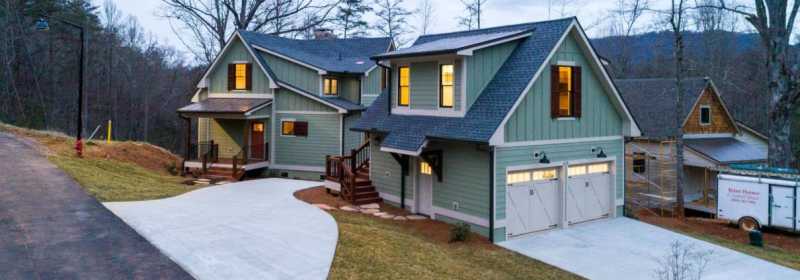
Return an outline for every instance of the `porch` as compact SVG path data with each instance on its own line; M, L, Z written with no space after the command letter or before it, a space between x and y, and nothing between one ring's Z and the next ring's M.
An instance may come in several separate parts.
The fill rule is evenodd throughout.
M183 171L206 177L218 176L238 180L248 171L269 167L271 157L270 146L271 131L270 127L272 99L211 98L189 105L178 110L179 114L187 123L186 151L184 157ZM193 118L197 124L196 138L193 137L192 128Z

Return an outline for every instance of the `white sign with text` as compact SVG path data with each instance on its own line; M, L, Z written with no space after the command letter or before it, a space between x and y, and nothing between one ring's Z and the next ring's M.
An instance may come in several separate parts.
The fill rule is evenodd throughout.
M767 225L769 217L768 207L769 203L769 184L742 181L720 178L718 182L718 215L720 219L730 220L736 223L742 217L753 217L762 225Z

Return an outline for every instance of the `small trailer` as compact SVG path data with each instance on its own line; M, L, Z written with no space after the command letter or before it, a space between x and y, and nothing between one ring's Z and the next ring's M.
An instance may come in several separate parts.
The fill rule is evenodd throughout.
M800 231L800 215L797 214L800 207L800 180L794 179L735 174L725 174L721 172L718 176L718 187L717 218L737 223L744 230L756 230L763 226L775 227L793 231Z

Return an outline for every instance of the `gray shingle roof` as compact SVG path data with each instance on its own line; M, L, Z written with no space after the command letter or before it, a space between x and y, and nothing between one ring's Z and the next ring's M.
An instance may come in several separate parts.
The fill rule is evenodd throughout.
M664 139L674 136L676 131L676 109L675 80L666 78L649 78L647 79L624 79L614 80L617 88L639 126L643 137L654 139ZM691 109L708 83L706 78L685 78L683 87L684 89L683 110L685 114L682 120L689 114Z
M556 45L561 37L575 18L563 19L468 31L422 36L413 45L417 45L444 39L510 31L533 30L533 35L523 39L512 53L463 118L449 117L388 115L388 95L385 91L364 113L353 129L361 131L375 131L387 134L383 143L383 147L413 151L419 150L426 139L447 139L463 141L486 143L501 123L536 72L545 61L549 53Z
M342 73L355 73L362 74L376 65L370 60L371 56L387 51L391 43L391 39L387 37L383 38L324 39L320 40L300 40L248 31L239 31L246 42L252 46L258 46L324 70L329 72Z
M532 30L524 30L503 31L499 31L487 33L472 34L472 35L447 38L421 43L416 43L410 47L390 52L383 53L372 57L374 59L394 58L399 57L436 54L443 53L450 53L480 45L486 44L528 33Z
M179 113L208 113L231 114L243 114L272 101L272 99L235 98L209 98L199 102L193 103L179 109L178 110Z
M758 161L764 161L768 158L766 152L758 149L752 145L739 141L734 138L725 137L727 138L686 139L683 142L692 149L718 162L723 163L749 162Z

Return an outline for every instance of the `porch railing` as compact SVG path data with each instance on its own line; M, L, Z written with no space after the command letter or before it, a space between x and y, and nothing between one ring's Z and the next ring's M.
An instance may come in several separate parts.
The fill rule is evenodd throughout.
M345 201L355 202L355 195L357 183L357 174L358 170L364 168L369 164L370 156L369 146L371 142L367 141L359 147L351 150L349 155L345 156L326 156L325 163L325 175L326 179L339 182L340 186L340 195Z

